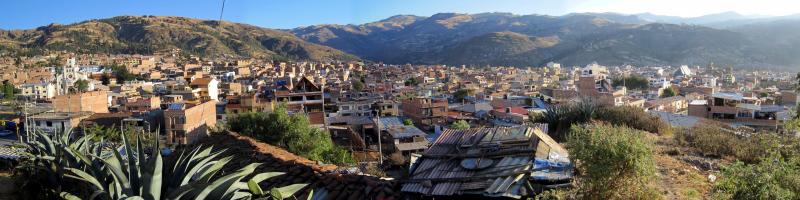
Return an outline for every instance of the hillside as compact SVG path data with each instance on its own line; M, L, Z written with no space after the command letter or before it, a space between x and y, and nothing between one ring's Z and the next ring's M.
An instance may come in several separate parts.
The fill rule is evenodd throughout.
M306 42L286 32L237 23L224 22L222 32L220 34L219 22L179 17L127 16L121 16L112 18L86 21L68 25L61 25L53 24L30 30L24 30L0 31L0 49L11 49L15 51L32 52L40 52L44 50L65 50L82 53L134 53L147 54L176 48L192 53L210 57L223 56L271 57L278 58L321 60L354 60L356 57L331 48Z
M326 45L370 60L401 64L406 63L472 65L492 64L496 65L539 66L551 61L559 62L569 65L584 65L595 61L610 65L624 64L643 65L706 65L711 62L734 67L790 67L799 65L800 61L780 52L768 38L758 38L746 31L716 29L697 25L684 25L653 23L633 15L623 15L612 13L579 13L560 16L530 15L517 15L506 13L490 13L472 14L440 13L429 17L397 16L373 23L358 25L326 25L302 27L290 30L293 34L310 42ZM703 22L728 19L730 14L710 16L696 20ZM533 42L537 38L549 38L549 45L534 47ZM392 26L376 26L388 23ZM508 33L500 36L492 33Z

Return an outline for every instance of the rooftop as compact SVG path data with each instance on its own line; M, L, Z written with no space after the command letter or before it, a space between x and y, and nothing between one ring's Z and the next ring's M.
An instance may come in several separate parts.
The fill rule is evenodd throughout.
M444 196L468 194L477 194L489 197L501 197L520 198L528 194L526 187L529 183L548 185L555 183L568 183L571 178L571 166L567 151L546 134L538 127L517 126L509 128L476 128L464 130L446 129L434 143L416 162L412 163L410 177L407 183L403 185L402 191L434 196ZM561 168L551 168L557 165Z

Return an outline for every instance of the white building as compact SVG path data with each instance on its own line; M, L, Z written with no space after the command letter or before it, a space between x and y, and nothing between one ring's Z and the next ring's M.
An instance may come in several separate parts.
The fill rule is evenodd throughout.
M56 96L56 88L54 84L47 82L45 83L33 83L23 84L17 87L21 90L21 95L24 96L35 99L50 99Z

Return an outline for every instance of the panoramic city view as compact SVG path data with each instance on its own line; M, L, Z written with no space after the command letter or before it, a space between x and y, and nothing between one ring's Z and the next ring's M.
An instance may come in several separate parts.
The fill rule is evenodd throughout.
M428 0L337 0L259 1L221 0L57 1L3 1L0 28L0 199L291 199L330 200L516 199L537 200L593 199L800 199L800 1L792 0Z

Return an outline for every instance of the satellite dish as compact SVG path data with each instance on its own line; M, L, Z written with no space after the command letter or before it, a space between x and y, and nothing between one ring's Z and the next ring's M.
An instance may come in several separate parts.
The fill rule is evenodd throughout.
M493 164L493 160L491 159L477 158L470 158L462 160L460 164L463 168L471 170L478 170L485 169L492 165Z

